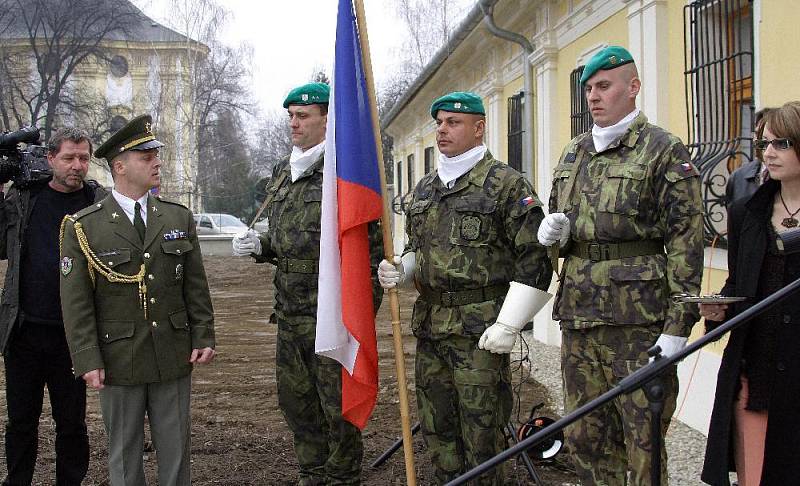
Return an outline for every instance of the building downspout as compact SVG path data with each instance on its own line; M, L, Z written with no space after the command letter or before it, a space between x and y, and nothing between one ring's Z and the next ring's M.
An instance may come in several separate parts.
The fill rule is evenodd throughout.
M522 49L522 67L524 76L523 99L523 118L522 171L533 184L533 149L532 144L533 138L533 79L529 60L534 50L533 46L524 35L500 28L495 23L493 17L494 6L498 0L480 0L479 4L484 16L484 22L489 32L498 37L520 45Z

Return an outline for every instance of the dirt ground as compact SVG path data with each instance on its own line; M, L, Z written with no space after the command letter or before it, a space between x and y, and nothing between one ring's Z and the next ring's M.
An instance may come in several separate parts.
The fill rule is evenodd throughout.
M292 438L277 403L274 364L277 327L266 322L273 304L272 269L270 265L255 265L252 260L227 257L206 257L205 262L215 308L218 354L212 365L196 367L193 376L192 417L192 483L198 485L275 485L294 484L297 480L297 466L292 449ZM405 469L402 448L380 467L374 469L369 465L400 436L399 409L388 297L378 314L377 327L380 367L380 379L378 403L364 434L365 455L362 479L364 484L375 485L405 484ZM85 485L108 485L106 439L101 417L97 392L89 391L87 419L91 444L91 463ZM40 424L40 448L34 485L54 484L55 459L54 450L54 425L47 403ZM546 413L552 411L549 395L544 387L527 378L525 362L515 364L514 378L520 393L521 413L515 411L514 418L526 419L532 405L544 401ZM410 311L414 296L411 292L401 292L401 314L403 322L405 354L412 423L416 421L413 368L414 339L409 330ZM556 463L536 463L536 469L545 484L566 484L571 476L563 464L560 454ZM414 437L415 463L418 485L433 484L432 471L421 436ZM522 464L513 461L507 468L507 484L534 485ZM149 484L155 484L155 455L148 442L144 454ZM0 401L0 415L5 422L5 396ZM0 476L5 477L5 455L2 451ZM4 371L0 393L5 394ZM0 278L4 272L6 262L1 262Z

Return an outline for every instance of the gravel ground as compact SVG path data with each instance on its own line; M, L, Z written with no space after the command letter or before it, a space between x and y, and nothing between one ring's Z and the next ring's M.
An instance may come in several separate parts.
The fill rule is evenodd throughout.
M706 438L703 434L691 428L677 420L673 420L666 437L668 453L668 467L671 486L696 485L704 484L699 479L705 450ZM561 414L563 414L563 395L560 366L560 351L558 347L547 345L533 338L529 331L524 335L530 349L530 357L532 369L532 378L546 387L548 391L552 394L549 398L549 404Z

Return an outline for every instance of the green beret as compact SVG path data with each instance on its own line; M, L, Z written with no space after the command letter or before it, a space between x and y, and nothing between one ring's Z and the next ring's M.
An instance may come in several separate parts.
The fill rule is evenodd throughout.
M438 111L442 110L450 112L476 114L485 115L485 110L481 98L476 94L469 92L453 92L436 99L431 106L431 116L435 119Z
M591 78L597 71L614 69L623 65L634 62L632 55L624 48L620 46L609 46L596 53L586 64L580 79L581 85L585 84L587 80Z
M291 90L287 96L283 103L283 107L287 108L292 105L329 104L330 86L324 83L309 83Z
M130 121L95 150L94 155L97 158L105 158L110 163L113 158L127 150L148 150L162 147L164 144L156 139L152 131L152 117L149 115L140 115Z

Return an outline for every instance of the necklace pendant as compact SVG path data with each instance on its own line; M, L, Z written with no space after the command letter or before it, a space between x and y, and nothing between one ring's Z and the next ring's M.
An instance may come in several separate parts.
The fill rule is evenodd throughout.
M787 217L782 220L781 225L787 228L792 228L797 227L800 222L795 218L793 217Z

